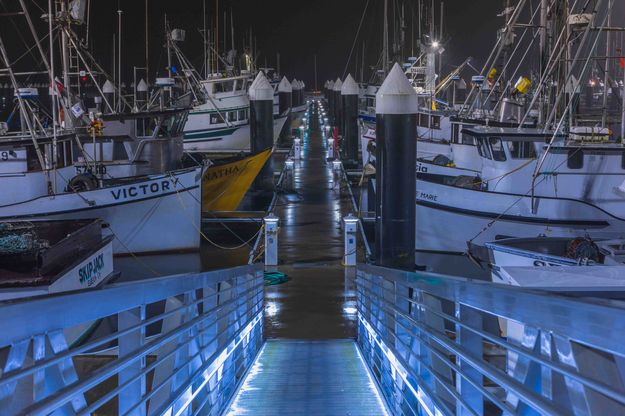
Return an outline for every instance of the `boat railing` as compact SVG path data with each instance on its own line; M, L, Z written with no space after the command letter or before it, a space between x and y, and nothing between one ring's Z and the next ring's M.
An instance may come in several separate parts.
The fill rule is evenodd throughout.
M263 296L263 272L261 266L244 266L209 272L179 275L115 284L105 288L29 299L11 303L0 303L0 339L2 374L0 378L0 408L3 414L190 414L194 412L220 414L227 405L236 388L262 346Z
M358 344L394 414L407 415L558 414L578 414L601 415L625 413L625 344L623 340L625 325L625 305L619 301L584 297L569 297L557 293L423 273L410 273L361 264L357 271L357 298L359 323Z

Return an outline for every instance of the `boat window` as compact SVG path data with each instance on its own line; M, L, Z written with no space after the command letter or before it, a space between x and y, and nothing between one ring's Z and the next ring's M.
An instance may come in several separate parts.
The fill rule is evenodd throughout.
M507 143L510 154L513 159L531 159L536 158L536 152L534 147L534 143L529 141L509 141Z
M66 166L66 159L65 155L66 151L65 146L66 142L61 142L57 144L57 168L61 168Z
M113 144L113 160L128 160L129 156L125 146L123 142L119 141L115 141Z
M220 124L224 123L223 117L218 113L212 113L210 117L210 124Z
M486 142L486 139L482 138L477 138L478 144L478 152L480 156L488 159L492 159L491 152L490 154L490 149Z
M42 170L42 168L38 158L37 153L34 147L32 146L27 146L26 148L27 162L27 168L29 172L40 171Z
M506 161L506 157L504 148L501 139L497 137L489 137L489 142L492 153L493 159L496 161Z
M460 143L459 138L459 125L455 124L452 125L452 130L451 139L452 143Z
M430 125L432 129L435 129L440 130L440 116L438 116L432 115L430 119Z
M231 111L229 112L228 113L228 120L229 122L233 122L237 121L237 111Z
M215 83L215 87L214 91L215 93L232 92L234 88L234 81L227 81L225 82L221 82Z
M375 102L374 98L367 98L367 107L373 107L375 106Z
M238 113L238 120L241 121L247 120L247 111L245 110L239 110Z
M570 169L581 169L583 166L584 158L584 154L582 148L575 148L577 149L572 149L568 151L567 166Z

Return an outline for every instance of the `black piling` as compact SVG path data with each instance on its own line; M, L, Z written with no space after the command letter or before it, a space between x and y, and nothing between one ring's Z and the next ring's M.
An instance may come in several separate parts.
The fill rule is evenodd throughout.
M250 107L250 147L252 153L257 153L273 146L273 89L261 70L249 89ZM270 165L266 164L259 174L255 182L256 189L267 189L273 187L273 173Z
M341 117L342 110L341 112L341 95L342 81L338 77L334 84L333 92L334 110L334 121L333 126L338 128L339 136L343 135L342 134Z
M417 100L415 91L404 74L400 66L395 64L376 95L376 186L376 202L375 255L377 264L382 266L407 270L415 270L416 179L415 169L416 161L416 122Z
M343 132L343 159L346 163L353 164L357 163L358 157L358 141L359 137L358 124L358 108L359 86L350 74L345 80L341 89Z
M281 143L287 143L290 138L291 131L292 117L291 115L293 106L292 101L292 86L286 77L283 77L278 86L279 106L279 110L280 116L287 115L287 118L281 131L279 139Z

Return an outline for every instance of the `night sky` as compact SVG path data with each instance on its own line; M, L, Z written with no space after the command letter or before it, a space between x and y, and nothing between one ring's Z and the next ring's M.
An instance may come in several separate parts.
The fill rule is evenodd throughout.
M281 54L281 72L290 78L304 79L310 89L313 85L313 56L318 55L318 79L321 86L325 80L343 76L348 56L367 0L275 0L271 1L253 0L219 0L220 36L223 37L223 12L228 11L228 47L230 43L230 10L234 11L235 47L241 52L244 39L251 28L257 40L258 65L276 67L276 52ZM497 16L503 9L504 0L445 0L444 5L444 56L443 74L447 73L469 56L474 58L473 65L480 69L496 40L496 30L503 25L503 18ZM130 81L133 65L144 66L144 12L145 0L92 0L93 8L91 15L91 47L99 61L110 71L112 66L113 34L117 32L117 11L119 3L124 13L122 26L123 52L122 64L126 69L126 79ZM165 75L166 57L163 45L164 21L166 14L172 26L187 30L187 39L180 47L199 69L202 64L202 0L149 0L150 65L152 79L157 73ZM383 0L370 0L354 55L346 72L355 72L356 58L365 42L366 47L365 62L368 67L378 62L382 45L382 24ZM22 54L25 48L15 34L11 25L2 24L0 32L10 45L12 56ZM417 20L416 8L417 0L405 0L408 24L407 43L410 46L411 14ZM39 22L40 11L34 4L38 4L40 9L47 9L47 0L28 0L35 20ZM0 0L0 11L17 10L17 0ZM214 19L215 0L207 0L209 19ZM22 32L27 32L23 18L11 18L17 22ZM389 0L391 16L393 12L393 4L402 4L401 0ZM45 33L45 24L39 23L40 33ZM435 18L439 20L438 6L440 2L435 0L437 11ZM369 77L369 71L365 71L365 80ZM529 1L538 5L538 0Z
M224 10L234 11L235 41L239 51L246 33L251 29L257 38L258 64L276 67L276 52L281 54L281 71L291 79L296 77L305 81L310 88L314 85L313 56L317 54L320 84L327 79L342 76L367 0L317 0L313 1L285 0L264 1L254 0L219 0L221 22ZM504 22L494 16L501 11L500 0L446 0L445 5L445 36L447 40L445 60L450 65L461 63L468 54L480 62L488 55L496 36L495 31ZM201 65L202 48L199 30L202 26L202 0L186 0L178 1L150 0L151 65L163 68L165 56L159 46L162 42L162 30L165 13L173 26L187 30L187 40L182 46L183 50L197 65ZM370 0L359 38L357 49L354 53L348 72L355 71L356 53L360 54L363 40L366 48L365 61L369 67L377 62L382 47L382 22L383 0ZM123 37L127 64L143 65L143 59L140 53L138 62L136 51L142 51L144 41L143 26L144 0L122 1L124 13ZM110 33L116 26L116 1L98 1L98 19L93 21L98 33L109 33L103 38L98 38L94 48L112 51ZM208 16L214 17L215 0L208 0ZM416 17L416 0L406 2L407 15L414 8ZM476 6L481 3L498 5L486 8ZM448 66L445 72L453 69Z

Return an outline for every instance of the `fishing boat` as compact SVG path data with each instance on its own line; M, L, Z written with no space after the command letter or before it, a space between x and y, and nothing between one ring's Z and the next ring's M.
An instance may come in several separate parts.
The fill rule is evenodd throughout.
M189 117L184 129L184 149L189 152L233 154L250 151L250 121L248 89L252 80L249 75L239 75L241 76L211 78L200 81L206 94L206 102L196 106L189 112ZM286 120L286 116L280 115L274 117L274 143L278 138L279 134Z
M623 145L609 139L607 130L587 128L575 130L579 133L568 136L558 135L557 144L545 144L553 139L553 132L545 133L539 129L510 129L487 127L474 127L463 132L475 139L482 166L479 172L447 167L447 174L436 173L436 167L424 163L417 173L417 205L418 231L423 238L419 239L418 249L459 253L466 251L466 243L483 244L501 237L528 237L544 235L572 238L584 233L595 239L613 239L625 237L625 219L621 215L625 202L621 189L625 176L622 163ZM583 141L592 136L592 142ZM540 160L549 160L546 165Z
M193 153L236 154L251 151L250 134L250 106L248 90L253 80L253 66L249 64L236 72L232 62L228 65L225 74L218 72L219 66L215 66L213 71L208 70L214 66L208 61L203 75L193 66L183 53L179 45L185 38L184 31L177 29L168 29L166 33L168 57L176 59L180 68L174 73L170 66L169 77L176 76L183 85L182 97L189 98L191 107L184 129L184 151ZM286 115L274 115L274 135L273 139L275 143L286 120Z
M168 78L157 80L152 99L146 101L141 110L127 100L106 74L91 70L98 67L72 28L80 17L65 13L67 4L61 1L49 15L58 16L54 23L60 31L64 54L71 52L82 57L80 71L69 67L68 59L61 59L64 83L57 79L47 57L41 51L41 59L51 82L51 110L37 107L32 91L20 87L1 39L0 54L15 93L15 114L0 138L2 185L11 191L0 194L0 218L4 221L62 220L99 218L108 224L107 233L114 237L113 248L115 254L124 254L198 249L200 242L198 229L200 217L202 165L183 169L181 164L183 128L189 109L172 98L173 80ZM90 77L100 94L93 97L77 96L73 87L78 84L70 76L81 71ZM96 74L108 80L103 87L96 86ZM38 41L38 35L32 31L32 36Z
M272 149L267 149L259 153L244 158L224 159L219 159L205 169L202 179L202 192L204 196L202 203L202 212L219 211L232 211L236 210L248 190L257 176L268 160L272 153Z
M96 288L105 284L116 276L113 265L113 257L112 236L107 237L103 236L103 224L101 220L68 220L56 221L0 222L0 301L64 292Z

